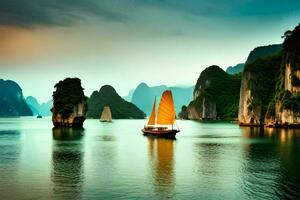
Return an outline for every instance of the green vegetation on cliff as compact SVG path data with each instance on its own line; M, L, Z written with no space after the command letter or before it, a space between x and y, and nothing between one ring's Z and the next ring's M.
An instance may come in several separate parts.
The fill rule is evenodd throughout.
M209 97L207 98L216 103L217 117L223 119L231 119L236 118L238 112L239 94L241 78L240 75L232 75L228 74L219 67L217 66L210 66L203 71L198 79L195 89L194 94L198 93L199 95L193 103L196 105L196 108L201 107L202 101L204 96Z
M21 87L15 82L10 80L6 80L0 79L0 117L6 117L27 116L32 116L33 114L31 110L28 105L27 105L23 96Z
M300 98L299 89L300 82L299 78L300 60L300 24L292 31L286 31L283 37L285 39L282 45L283 49L278 53L266 57L260 58L251 63L247 64L245 67L244 72L250 72L250 80L243 76L247 84L244 90L250 90L251 98L247 99L248 112L244 114L242 109L241 111L241 120L245 116L249 118L252 117L253 113L260 116L259 123L261 125L266 124L272 126L300 123L297 120L297 116L300 110ZM294 111L292 112L285 112L287 111Z
M263 122L265 115L267 111L269 106L274 106L275 104L273 100L275 95L275 85L278 79L280 72L280 68L282 60L282 53L277 53L277 54L270 56L262 58L257 59L257 60L250 64L246 65L245 70L250 72L255 76L251 83L250 89L254 100L250 103L249 108L251 111L253 107L261 106L261 117L260 121Z
M282 101L282 108L292 110L298 112L300 111L300 93L293 94L289 91L285 90L285 76L286 64L290 65L292 73L291 74L291 82L292 86L300 87L300 80L296 74L297 70L300 70L300 24L292 31L285 31L283 38L285 39L283 43L283 59L280 70L280 74L277 81L276 86L276 100Z
M89 109L87 113L87 117L90 118L94 118L99 119L104 107L105 106L109 106L111 110L113 120L114 119L131 119L129 118L137 119L141 119L145 118L145 113L138 108L138 107L131 103L126 101L120 97L112 86L107 85L100 87L102 88L98 91L94 91L88 100L88 107Z
M81 80L78 78L67 78L62 81L60 81L55 85L56 91L53 92L53 104L54 108L51 110L55 109L55 113L56 112L60 114L65 118L66 118L71 114L73 113L75 107L80 103L85 103L87 98L84 94L83 90L84 90L81 85Z
M279 53L282 49L282 45L280 44L272 44L274 45L263 46L257 47L251 51L249 55L245 64L250 64L252 63L259 58L261 58L273 55Z
M296 70L300 70L300 22L299 25L295 27L296 28L292 31L286 31L283 37L285 38L283 45L284 50L285 54L285 62L290 64L291 67L293 72L296 72ZM299 77L297 77L296 73L292 73L291 80L292 78L292 85L295 86L300 86L300 81Z

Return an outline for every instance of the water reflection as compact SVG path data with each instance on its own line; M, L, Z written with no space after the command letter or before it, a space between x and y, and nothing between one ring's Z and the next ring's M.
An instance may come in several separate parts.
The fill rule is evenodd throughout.
M170 198L170 195L173 195L174 184L175 180L174 169L174 140L148 137L149 147L149 157L151 165L151 171L153 179L153 183L155 191L160 197L166 198Z
M220 156L220 152L222 152L222 148L224 151L224 145L220 143L197 143L195 144L196 150L197 153L198 151L198 157L200 165L199 171L200 170L202 171L202 175L207 178L210 179L211 176L218 176L219 172Z
M244 164L245 172L243 176L245 183L243 184L245 193L250 197L255 194L258 197L265 199L271 199L275 196L279 197L279 199L300 199L300 175L299 171L300 161L300 153L299 149L300 141L300 131L296 129L275 129L243 128L244 137L250 139L251 142L247 145L247 157Z
M193 152L196 157L195 169L192 170L193 176L189 177L193 182L190 187L196 191L200 191L199 194L201 194L200 199L235 199L236 195L231 191L235 191L236 183L238 180L237 172L240 166L241 155L241 151L242 146L238 143L236 138L229 137L227 138L219 138L215 137L213 138L207 137L200 140L194 144Z
M77 199L81 197L83 182L84 173L83 168L83 160L84 154L81 140L84 133L84 129L60 128L53 128L53 138L52 163L52 167L51 180L53 184L53 194L55 198L64 199Z
M84 129L82 128L69 128L65 127L67 128L54 128L52 129L53 139L56 140L60 140L64 141L71 140L80 140L84 134Z
M17 172L18 170L21 152L20 140L21 136L20 131L0 131L0 176L1 174L0 183L1 187L0 188L0 199L2 199L17 198L17 194L13 193L11 193L11 189L12 189L16 188L18 180Z

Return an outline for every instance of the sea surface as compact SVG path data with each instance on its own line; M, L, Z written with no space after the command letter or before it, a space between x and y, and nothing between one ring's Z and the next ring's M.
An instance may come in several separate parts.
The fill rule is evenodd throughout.
M181 131L175 140L161 139L146 137L141 134L141 130L146 120L116 120L112 123L101 123L97 120L85 120L84 129L53 129L50 118L37 119L33 118L5 118L0 120L0 199L156 199L264 199L300 199L300 130L284 130L249 128L241 128L235 124L226 122L208 123L203 123L192 121L176 121Z

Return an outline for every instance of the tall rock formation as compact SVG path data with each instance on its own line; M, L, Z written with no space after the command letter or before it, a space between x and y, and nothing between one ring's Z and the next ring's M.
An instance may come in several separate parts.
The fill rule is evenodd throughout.
M87 98L84 94L83 89L81 85L81 80L77 78L67 78L62 81L60 81L55 85L56 91L53 92L53 108L51 109L52 113L52 121L55 127L82 127L84 122L86 118L87 106L87 101L86 103Z
M300 126L300 24L292 31L287 31L284 36L285 38L283 45L283 56L281 68L281 72L276 85L276 94L275 99L269 108L268 113L265 119L266 126L278 126L289 127Z
M28 105L27 105L23 96L22 90L20 86L15 82L10 80L6 80L0 79L0 117L7 117L28 116L32 116L33 114L31 110Z
M197 81L193 95L193 101L189 103L188 110L188 118L195 120L202 120L225 119L232 119L236 117L238 109L239 90L240 82L240 75L230 75L217 66L210 66L203 71Z
M238 120L240 125L249 126L260 126L264 124L264 119L269 105L275 94L275 90L276 78L279 74L282 55L279 53L275 55L257 59L257 60L250 64L246 65L243 73L242 78L240 90L240 94L239 111Z
M126 101L119 96L113 87L109 85L106 85L101 87L102 88L98 91L94 91L88 100L88 105L89 109L87 113L88 118L93 118L100 119L100 116L105 106L109 106L111 110L112 118L115 119L144 119L145 117L145 113L138 108L138 107L131 103Z
M266 57L258 59L250 64L246 65L243 75L240 93L239 120L239 125L256 126L261 126L263 125L275 127L285 126L283 127L300 126L300 43L300 24L292 31L287 31L284 37L283 50L279 53Z

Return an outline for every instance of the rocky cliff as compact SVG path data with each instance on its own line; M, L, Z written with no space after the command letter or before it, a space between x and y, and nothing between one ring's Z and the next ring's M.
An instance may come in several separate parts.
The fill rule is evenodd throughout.
M274 127L278 126L289 127L300 126L300 55L300 24L292 31L287 31L284 36L285 39L283 45L283 55L281 68L279 77L276 86L276 93L275 98L273 102L269 107L268 114L265 119L266 126L270 126Z
M56 90L53 93L53 108L51 109L52 113L52 121L55 127L82 127L86 117L87 108L86 97L84 94L80 79L76 78L66 78L55 85Z
M240 93L239 120L240 125L255 126L260 126L264 125L268 126L277 127L284 126L282 127L300 126L300 43L300 27L299 25L292 31L287 31L284 36L283 50L281 52L274 55L258 59L250 64L246 65L243 75Z
M15 82L10 80L6 80L0 79L0 117L7 117L28 116L32 116L33 114L31 110L28 105L27 105L23 96L22 90L20 86Z
M188 110L188 118L196 120L227 119L232 119L237 116L238 106L239 92L240 80L241 80L239 75L230 75L217 66L210 66L203 71L197 81L193 95L193 101L189 103Z
M217 119L217 113L216 104L212 98L210 96L206 95L200 94L196 99L189 104L188 109L188 117L186 118L193 120L213 120Z
M275 55L263 58L260 58L250 64L246 65L243 73L242 78L240 90L240 97L239 108L238 121L240 125L254 126L258 126L263 125L265 116L269 105L275 94L275 90L276 78L279 74L282 56L280 53Z
M89 109L87 113L88 118L93 118L100 119L100 116L104 107L105 106L109 106L111 110L113 120L114 119L144 119L145 117L145 113L138 108L138 107L131 103L126 101L120 97L113 87L109 85L107 85L100 87L102 88L98 91L94 91L88 100L88 105Z

